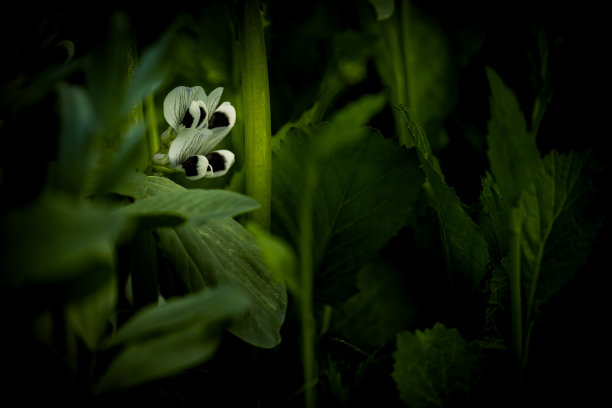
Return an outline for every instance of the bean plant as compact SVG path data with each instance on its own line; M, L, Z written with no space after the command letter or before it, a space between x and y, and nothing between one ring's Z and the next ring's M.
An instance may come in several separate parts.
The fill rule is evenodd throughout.
M585 11L533 4L435 4L414 0L359 0L350 4L318 1L301 4L274 0L233 0L159 7L50 6L35 10L16 4L2 13L3 48L0 117L1 256L3 396L9 405L56 404L83 406L325 407L330 406L438 407L555 405L561 402L588 406L605 389L601 375L604 317L607 207L604 203L606 132L599 126L601 38L596 16L587 19Z

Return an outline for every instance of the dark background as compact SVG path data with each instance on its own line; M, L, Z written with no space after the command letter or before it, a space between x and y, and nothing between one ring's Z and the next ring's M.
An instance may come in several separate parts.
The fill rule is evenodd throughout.
M458 103L445 124L450 138L449 144L436 152L448 181L467 205L477 201L481 177L488 166L483 145L474 144L462 132L460 124L468 122L485 135L488 118L488 85L483 67L492 66L516 93L525 111L529 111L535 94L530 71L529 52L535 52L534 27L542 27L549 41L552 99L541 125L537 141L542 155L554 148L563 152L593 148L592 164L602 171L607 170L608 141L610 134L608 123L609 33L602 7L588 3L497 2L495 7L468 2L415 2L440 22L451 38L462 28L471 27L485 34L482 46L459 72ZM0 196L2 212L24 205L37 196L44 184L47 165L54 157L58 125L54 94L43 95L40 102L12 115L6 90L15 85L26 86L49 65L60 63L65 57L64 50L54 46L56 40L69 39L74 42L77 57L90 53L106 41L110 17L120 9L127 15L140 49L153 42L178 18L185 18L195 24L214 8L208 2L120 7L96 4L31 6L1 6L0 39L2 56L0 60L0 144ZM607 276L608 224L607 220L589 262L570 284L551 301L549 318L539 323L533 335L527 384L539 402L584 402L593 399L606 388L602 371L607 371L607 303L608 286L603 283ZM265 1L273 133L289 120L294 120L316 100L318 88L333 54L330 38L336 31L361 29L360 16L370 4L354 7L343 2L287 2ZM204 372L169 379L164 387L168 394L152 393L145 385L130 394L135 400L175 403L178 398L187 404L204 397L213 406L220 406L226 399L240 401L257 392L270 399L299 387L300 368L294 364L300 352L290 344L279 350L255 352L230 336L225 336L223 346L210 364L224 374L214 379ZM365 93L376 92L383 86L371 61L365 81L343 90L331 107L339 107ZM386 135L395 133L390 105L371 122ZM289 314L283 336L290 339L298 329ZM389 384L373 378L371 386L392 394ZM592 212L606 212L607 204L594 201ZM206 27L213 39L222 30ZM275 385L263 383L258 377L277 380ZM207 397L198 395L204 382ZM242 364L241 368L227 368L228 363ZM77 83L82 80L77 74L69 79ZM504 376L505 361L497 375ZM258 376L259 369L268 373Z

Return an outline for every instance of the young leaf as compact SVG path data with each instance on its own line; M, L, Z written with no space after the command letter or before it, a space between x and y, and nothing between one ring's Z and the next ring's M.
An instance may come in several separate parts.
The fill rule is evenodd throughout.
M350 142L345 140L344 146L335 148L335 154L316 163L319 181L315 189L312 216L313 240L313 255L315 274L315 294L325 301L332 302L344 299L354 291L354 273L377 253L399 229L405 225L412 212L412 206L422 185L423 177L418 167L414 152L400 147L392 141L385 139L376 131L369 128L360 140ZM313 139L318 137L308 129L293 127L273 153L273 231L287 240L295 248L299 248L300 231L298 225L300 205L306 183L304 171L306 160L318 160L303 153L312 151ZM353 132L350 128L344 132Z
M451 406L453 402L463 401L477 382L481 367L481 356L478 348L464 340L456 329L448 329L440 323L436 323L433 328L423 331L417 330L414 334L410 332L402 332L397 335L397 350L394 354L395 363L392 375L399 389L400 397L407 405L412 407Z
M489 147L488 155L492 173L504 198L512 205L516 204L521 194L530 184L534 173L539 165L540 156L535 139L535 135L529 132L517 99L510 89L506 86L497 74L490 68L486 68L491 90L490 102L491 106L491 118L488 124L488 132L487 139Z
M259 347L272 348L280 342L279 330L284 320L287 303L287 294L284 286L273 278L261 260L261 254L253 237L238 223L229 217L214 220L197 227L191 223L172 229L166 228L158 229L159 245L162 252L188 289L194 291L226 283L230 283L242 289L250 301L249 314L236 321L228 330L245 341Z
M486 267L489 260L487 244L478 226L465 211L461 202L454 189L446 184L436 159L432 152L428 139L423 129L412 117L409 111L401 105L399 109L409 129L409 133L415 146L420 163L430 184L436 209L439 219L443 246L447 263L452 270L460 275L462 279L458 281L465 284L472 289L478 286L486 271Z
M488 244L494 259L498 261L508 253L508 227L507 223L508 209L508 205L501 195L500 191L491 174L487 172L485 177L482 180L482 189L480 197L480 201L482 205L482 211L479 218L480 225L484 236Z
M523 258L523 274L528 310L534 311L562 287L586 261L594 240L599 220L595 215L587 216L584 212L585 207L592 199L593 192L589 190L589 180L583 176L583 170L589 157L588 153L572 153L565 155L553 151L542 160L542 164L535 176L534 182L526 191L521 202L521 209L523 221L521 247Z
M245 313L249 303L241 291L228 287L220 287L215 289L208 289L185 297L171 299L162 306L152 305L142 309L119 329L107 342L106 347L124 344L125 348L114 358L109 367L96 384L95 389L97 393L126 387L175 374L182 370L200 364L212 356L218 344L220 327L225 323Z

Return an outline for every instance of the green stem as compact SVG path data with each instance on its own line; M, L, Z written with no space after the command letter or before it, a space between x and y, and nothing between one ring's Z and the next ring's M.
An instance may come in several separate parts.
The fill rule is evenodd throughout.
M512 347L514 358L520 373L520 378L522 383L523 337L522 295L521 290L521 252L520 243L522 231L522 221L519 207L515 207L510 209L510 233L509 246L510 268L509 272L510 278L512 322Z
M260 209L250 213L250 220L254 221L267 231L270 227L271 195L271 126L268 75L265 42L262 22L257 0L241 0L240 4L239 13L240 58L242 66L242 91L243 99L245 139L246 193L261 204Z
M313 312L313 270L312 247L313 240L312 219L313 202L318 180L317 168L312 162L306 168L306 184L301 205L299 218L300 234L299 248L301 267L301 295L300 299L302 330L302 357L305 393L305 408L313 408L315 404L315 394L316 372L314 348L315 344L315 322Z
M403 55L397 23L396 13L389 18L381 22L380 25L386 47L388 60L390 59L393 75L393 83L391 91L391 100L394 105L400 105L409 106L407 95L406 81ZM400 143L407 146L411 146L410 137L403 123L401 116L394 112L397 132Z
M148 148L149 160L157 153L160 147L160 140L157 128L155 105L154 101L153 94L151 94L146 97L144 101L144 105L146 124L147 144Z

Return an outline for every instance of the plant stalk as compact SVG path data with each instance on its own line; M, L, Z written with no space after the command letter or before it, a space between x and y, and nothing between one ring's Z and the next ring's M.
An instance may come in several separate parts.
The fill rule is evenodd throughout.
M160 138L158 133L154 101L153 94L151 94L146 97L144 101L144 105L146 124L146 132L149 160L157 153L160 147Z
M510 267L509 269L511 296L512 328L512 347L514 359L517 365L520 375L518 375L522 384L523 338L522 294L521 291L521 250L520 246L522 230L522 220L519 206L510 209L510 232L509 247Z
M239 36L240 58L242 66L242 81L243 111L245 138L246 194L260 203L261 207L249 215L249 219L257 223L268 232L270 227L271 207L271 129L270 108L268 74L266 52L262 21L257 0L241 0L239 10Z
M316 166L311 161L306 167L306 184L300 210L299 220L300 232L299 250L300 254L301 288L300 306L302 329L302 357L305 397L305 408L315 408L315 394L316 368L314 351L316 331L313 310L313 285L314 281L313 272L312 245L313 241L312 216L314 197L317 185L318 177Z

